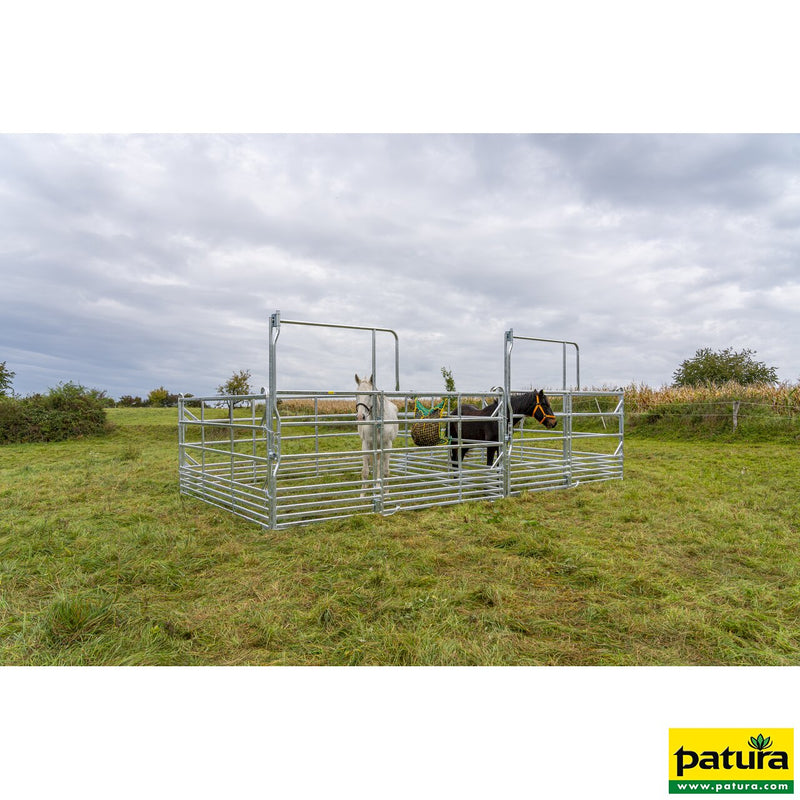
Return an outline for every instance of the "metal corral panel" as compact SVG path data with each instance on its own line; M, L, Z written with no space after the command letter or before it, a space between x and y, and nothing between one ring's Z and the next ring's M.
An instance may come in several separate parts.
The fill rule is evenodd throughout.
M181 398L179 405L180 491L271 529L368 513L392 514L398 511L451 505L476 500L493 500L522 492L572 487L583 482L619 479L623 477L623 396L621 392L563 392L548 393L559 425L549 431L530 418L516 420L513 435L508 435L501 418L497 424L497 440L476 442L457 437L450 444L416 447L411 436L416 398L447 398L451 411L440 423L443 438L450 422L460 431L459 423L477 419L460 414L461 405L499 401L498 417L502 417L504 393L373 393L398 407L399 432L389 451L389 477L373 477L385 450L381 444L362 452L353 393L276 392L274 420L267 422L268 394L232 397ZM470 449L461 466L453 463L454 448ZM487 467L487 447L498 447L498 458ZM361 479L365 457L371 471L368 480ZM386 420L374 419L370 423L380 427Z

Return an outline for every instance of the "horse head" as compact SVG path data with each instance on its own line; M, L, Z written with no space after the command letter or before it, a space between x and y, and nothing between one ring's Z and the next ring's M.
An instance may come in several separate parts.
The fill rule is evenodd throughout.
M547 428L551 429L557 427L557 420L546 395L542 389L535 392L535 404L531 415L539 422Z
M375 395L371 394L367 394L375 391L373 380L374 375L370 375L369 379L360 378L356 372L355 379L357 385L356 402L356 413L358 421L364 421L371 418Z

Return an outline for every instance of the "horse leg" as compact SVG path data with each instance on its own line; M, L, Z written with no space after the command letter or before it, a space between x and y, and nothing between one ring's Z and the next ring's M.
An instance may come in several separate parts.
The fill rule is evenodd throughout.
M362 438L362 474L361 472L362 480L362 489L361 496L362 498L366 496L366 490L369 478L370 468L370 454L367 452L368 446L367 440Z
M363 456L362 477L362 481L367 482L368 481L370 472L370 454L364 454Z
M487 447L487 466L490 467L493 465L498 453L499 448L496 446L492 447Z
M362 498L366 497L367 489L369 482L369 456L365 454L363 457L362 476L362 490L360 495Z
M392 444L392 439L385 443L383 448L382 469L381 478L384 479L388 478L390 474L390 455Z
M468 452L470 448L455 447L451 449L451 461L454 468L460 467Z

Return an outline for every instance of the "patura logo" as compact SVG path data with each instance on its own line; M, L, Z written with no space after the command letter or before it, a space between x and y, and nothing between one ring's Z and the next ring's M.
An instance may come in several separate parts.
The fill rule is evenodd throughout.
M730 793L735 794L794 794L793 765L793 728L761 728L757 729L737 728L714 729L708 728L676 728L669 731L669 793L676 794Z

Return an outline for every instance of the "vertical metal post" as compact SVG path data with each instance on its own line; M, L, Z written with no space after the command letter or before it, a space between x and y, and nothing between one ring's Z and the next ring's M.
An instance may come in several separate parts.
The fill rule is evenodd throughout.
M184 397L181 393L178 399L179 421L179 487L179 493L183 494L184 480L184 474L186 461L185 450L185 427L186 429L184 402Z
M182 478L183 470L185 463L185 431L184 402L184 398L183 394L180 394L178 399L179 421L179 474Z
M272 530L276 527L277 519L277 471L279 451L279 433L276 426L277 406L276 390L277 380L276 345L280 332L280 312L276 310L270 317L269 332L269 351L267 407L266 418L267 450L267 498L269 513L269 525Z
M205 422L205 415L206 401L201 399L200 414L200 433L201 455L201 473L203 477L203 487L205 490L206 472L206 445Z
M458 500L461 502L463 498L464 482L464 452L463 447L462 424L463 420L462 415L462 395L458 392L456 400L457 426L456 449L455 449L457 461ZM433 397L430 401L433 402Z
M399 367L399 342L396 333L392 332L392 334L395 338L395 391L400 392Z
M513 329L509 329L505 333L504 368L504 391L507 395L510 393L511 383L511 352L513 348L514 340Z
M373 328L371 332L371 341L372 373L373 386L377 386L376 363L376 329Z
M382 513L383 509L385 488L384 484L383 461L384 454L383 431L385 408L385 398L384 393L373 395L373 407L378 410L378 416L373 412L374 423L372 427L374 452L373 469L373 485L378 489L373 495L373 510L377 513ZM373 333L373 347L374 345L374 331Z
M269 351L268 355L269 359L268 370L268 405L270 413L274 409L274 405L276 386L276 343L280 333L280 311L276 310L270 317L269 334Z
M514 343L513 328L505 332L504 349L504 385L502 406L504 419L511 414L508 426L503 422L498 425L498 434L501 429L504 437L500 440L503 444L503 495L507 497L510 493L511 449L514 428L513 411L511 403L511 355Z
M616 450L619 451L621 456L621 460L620 464L621 470L620 477L624 477L624 413L625 415L624 406L624 393L620 396L619 407L619 443Z
M320 451L319 436L319 414L318 397L314 396L314 425L315 447L315 474L319 476L319 455Z
M227 402L228 408L229 439L230 453L230 475L231 497L232 510L236 510L236 495L234 490L235 474L235 440L234 417L233 408L234 410L234 401L232 398Z
M562 345L562 389L566 391L567 387L567 364L566 341Z
M562 459L565 472L564 475L564 482L567 487L572 486L572 401L573 397L571 392L565 392L563 396L563 411L562 424L563 442Z
M252 450L252 465L252 480L254 484L257 477L257 471L256 460L258 452L256 417L256 402L255 398L250 398L251 418L250 422L251 426Z
M511 447L513 435L513 412L510 403L506 403L506 394L499 402L498 415L498 441L501 445L499 452L501 460L501 472L500 477L502 496L507 498L510 494Z

